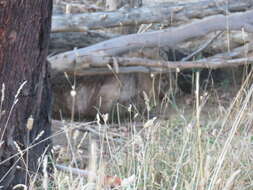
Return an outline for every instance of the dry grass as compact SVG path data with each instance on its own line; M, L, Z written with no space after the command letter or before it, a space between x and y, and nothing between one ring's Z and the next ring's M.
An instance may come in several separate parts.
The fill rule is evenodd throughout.
M66 137L65 146L58 147L54 162L73 167L84 168L89 159L89 171L97 174L97 179L92 179L91 175L84 176L61 171L55 168L53 174L47 174L45 170L44 174L41 178L41 183L36 184L33 188L40 189L78 190L81 189L101 189L103 185L101 181L105 175L117 176L123 179L130 176L136 176L136 180L128 185L119 188L132 190L139 189L149 190L153 189L186 190L249 190L253 189L253 154L252 150L253 146L253 131L252 126L253 122L252 97L253 90L252 81L252 73L250 73L235 97L231 96L229 98L230 103L228 107L221 103L219 98L211 95L202 96L204 93L197 91L196 96L191 105L186 112L184 104L174 105L173 100L168 103L171 107L177 107L172 111L168 112L169 116L165 119L160 119L154 118L149 115L143 118L141 125L135 121L134 113L131 113L132 117L129 116L127 127L121 123L118 128L114 128L111 124L107 123L107 119L105 115L102 122L98 116L96 122L96 134L92 132L79 132L79 134L70 133L73 137L68 135L69 127L59 133L66 133ZM80 124L75 124L71 123L70 128L80 127ZM214 107L206 102L216 102ZM93 148L89 148L91 143ZM199 81L197 79L196 87Z
M89 153L79 146L74 147L75 152L70 155L68 150L62 153L62 156L58 157L58 162L75 167L82 167L81 163L84 155L88 156L90 160L89 170L97 174L99 179L106 175L115 175L123 179L124 178L135 175L136 181L120 189L170 189L175 190L179 189L192 190L238 190L236 189L248 190L253 189L253 167L252 163L253 159L252 110L252 97L253 89L251 72L234 99L232 96L230 106L226 108L222 107L211 108L209 113L209 108L204 99L195 99L200 102L192 107L192 115L185 115L180 109L167 120L154 118L146 119L141 127L134 120L130 120L128 127L110 128L110 124L101 124L101 120L97 120L98 126L103 127L99 136L95 135L93 137L84 133L80 133L87 145L96 140ZM68 172L62 172L55 169L49 181L47 177L42 178L44 189L63 189L69 190L76 189L102 189L101 180L88 180L89 178L72 174ZM118 132L118 138L114 140L111 135L114 132ZM46 188L45 178L48 181ZM198 115L196 111L199 110ZM104 119L106 122L106 115Z

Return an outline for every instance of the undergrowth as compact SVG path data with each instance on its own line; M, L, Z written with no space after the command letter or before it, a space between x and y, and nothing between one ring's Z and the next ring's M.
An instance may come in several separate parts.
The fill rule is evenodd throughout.
M251 84L252 78L252 73L250 73L243 84L235 97L231 99L230 106L221 109L220 107L212 108L209 113L207 103L211 96L207 95L203 96L197 89L191 116L185 114L180 108L167 119L161 119L154 117L147 119L143 121L141 127L135 120L130 118L127 128L118 127L115 131L120 133L118 140L122 137L122 141L116 141L117 139L109 138L110 125L107 120L108 116L97 117L97 126L106 126L97 140L92 139L87 133L82 133L83 139L88 144L93 144L94 148L90 148L89 157L89 169L95 172L98 176L115 175L122 179L135 175L135 181L120 189L168 189L177 190L181 189L190 190L228 190L237 189L248 190L253 189L253 164L252 166L253 157L252 146L253 146L252 123L252 101L253 85ZM79 176L68 172L62 172L55 168L53 173L49 174L50 178L45 181L45 177L41 177L43 187L49 189L101 189L103 186L96 181L89 181L88 177ZM78 163L82 158L79 153L83 150L74 147L71 158L62 162L65 166L78 167ZM73 154L80 155L75 157ZM195 85L198 86L198 80ZM66 153L66 157L70 156Z

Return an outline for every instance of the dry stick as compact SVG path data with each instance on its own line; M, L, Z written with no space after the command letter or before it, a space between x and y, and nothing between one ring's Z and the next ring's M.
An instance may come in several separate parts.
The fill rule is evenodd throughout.
M127 52L135 49L147 47L174 47L175 45L188 40L207 35L209 33L217 31L226 31L229 25L229 30L241 30L243 27L246 32L253 32L253 10L252 10L241 13L235 13L228 16L221 15L211 16L202 20L191 23L180 27L157 31L138 34L132 34L119 37L109 40L84 48L76 50L76 54L74 51L70 51L53 56L48 58L52 65L52 68L57 70L64 69L66 70L69 66L74 64L77 60L77 65L85 61L85 57L89 55L104 56L116 56ZM77 53L79 56L75 57Z
M181 70L195 68L195 69L202 68L216 69L220 68L229 67L234 67L242 65L251 64L253 63L253 57L245 58L241 58L228 60L220 59L206 59L195 61L177 61L173 62L167 61L153 60L142 58L138 58L114 57L118 62L120 66L118 70L118 74L127 73L131 73L138 72L147 73L154 72L152 73L166 72L174 70ZM112 70L105 68L107 64L112 64L112 57L102 57L88 56L86 63L90 63L90 68L84 68L80 67L78 68L74 68L70 65L68 69L64 68L53 72L53 77L56 77L60 73L65 72L74 73L74 70L76 70L76 76L91 75L97 75L112 74ZM96 67L99 63L100 68L92 68L92 66Z
M69 167L58 164L55 164L55 167L60 170L66 172L70 172L70 173L84 177L93 176L91 177L96 178L97 176L97 174L93 172L88 170L84 170L82 169Z
M196 83L195 81L196 87L195 95L196 99L196 124L198 136L197 137L198 148L198 152L199 170L200 184L198 184L198 189L203 190L204 188L204 176L203 159L204 159L203 156L202 144L201 140L202 136L201 134L202 132L200 124L200 110L201 112L200 105L200 98L199 91L200 75L200 71L199 71L197 72L196 73Z
M187 61L189 60L201 52L205 49L220 36L222 36L220 35L224 32L218 32L216 35L205 43L199 48L195 51L189 55L182 59L182 61Z
M183 164L183 160L185 153L187 150L187 146L189 142L189 133L187 133L187 137L184 140L183 146L179 159L178 157L178 161L176 165L176 171L174 175L175 175L175 177L173 181L174 181L174 185L172 190L176 190L178 184L178 180L181 167L182 169Z
M228 151L234 136L235 136L236 131L238 128L242 119L243 114L245 114L245 111L250 101L251 98L252 100L253 90L253 86L252 84L244 99L242 103L241 109L239 111L236 115L235 118L235 120L232 126L229 134L224 146L220 155L218 159L217 160L216 167L214 168L214 172L209 184L208 189L208 190L212 190L214 187L221 169L226 155Z
M208 58L204 59L201 60L210 60L215 59L213 60L217 59L216 60L222 59L220 60L225 59L233 59L243 57L247 57L248 52L249 53L252 53L253 49L253 42L249 42L251 43L248 43L244 45L231 50L231 51L223 53L220 53Z
M213 69L217 68L226 67L225 66L222 61L226 59L233 59L238 58L244 56L248 53L253 51L253 43L249 43L237 48L236 48L229 52L221 53L205 59L197 60L200 62L206 63L211 60L215 60L217 63L216 65L210 64L212 65L203 65L203 67L198 67L200 68L204 68L205 66ZM108 62L102 63L104 58L98 57L100 58L97 58L93 56L87 56L87 60L86 63L90 63L90 67L95 67L101 64L101 67L104 65L105 68L98 68L77 69L77 70L76 74L80 76L95 75L111 75L112 71L105 66L110 64L110 62ZM146 64L144 68L144 66L131 66L125 65L128 67L119 67L119 73L121 74L132 73L160 73L171 72L171 71L170 67L169 69L154 67L150 67ZM167 65L168 68L171 62L159 61L138 58L138 60L142 60L142 63L149 63L147 62L152 61L157 64L158 63L164 63L163 66ZM56 77L57 73L61 73L65 71L66 70L54 70L53 74L52 75ZM186 66L188 62L179 62L182 63L186 63L182 65L186 68L191 67L193 66ZM238 66L241 64L233 64L235 65L226 64L227 67L234 66ZM127 62L131 62L132 61L127 58L122 58L123 60L121 61L127 60ZM72 72L73 72L70 65L67 71ZM178 64L175 68L179 68ZM134 60L136 59L134 58L129 58ZM138 62L135 64L137 65L140 63ZM199 66L194 64L195 67ZM120 59L116 61L120 62ZM250 62L246 62L244 63L248 63ZM236 60L233 61L236 62ZM80 62L79 65L81 64Z
M219 0L219 3L217 4L212 0L206 0L204 1L188 3L179 3L175 4L167 3L162 3L152 7L146 7L127 9L121 9L116 11L104 12L100 12L79 14L57 15L53 16L52 21L52 32L75 32L86 31L94 29L99 29L124 26L145 24L156 23L168 23L185 22L191 19L196 18L198 19L213 15L222 14L226 14L226 10L230 12L240 11L244 11L249 9L253 7L253 1L245 0L229 0L229 6L227 6L227 0Z
M116 74L120 74L137 73L162 73L167 72L169 71L161 69L153 68L149 68L141 66L129 66L127 67L119 67L119 72ZM105 68L88 68L86 69L80 70L76 72L76 75L79 76L86 76L103 75L111 75L114 73L111 69ZM58 78L57 77L62 75L62 73L54 70L52 74L53 80L58 80ZM70 74L72 74L71 68L68 72Z
M241 172L241 170L239 169L234 172L232 174L228 179L226 183L224 188L222 189L225 190L232 190L233 188L234 182L235 184L235 179Z

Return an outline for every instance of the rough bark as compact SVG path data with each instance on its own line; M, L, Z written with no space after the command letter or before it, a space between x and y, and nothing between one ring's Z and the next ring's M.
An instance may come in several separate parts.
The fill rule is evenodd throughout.
M75 51L70 51L47 58L51 63L54 68L66 66L67 68L71 64L80 63L80 62L84 63L85 58L87 55L104 56L116 56L132 51L140 50L144 48L157 47L168 47L172 48L182 42L199 37L202 37L212 32L218 31L237 30L241 30L243 27L245 32L253 32L253 11L252 10L242 13L234 13L228 16L221 15L211 16L201 20L180 27L169 29L152 32L148 32L140 34L135 34L127 35L109 40L84 48L79 49Z
M0 5L0 89L2 86L0 97L2 97L0 104L0 140L1 144L0 153L0 185L5 189L11 189L17 184L24 184L28 185L30 179L38 170L39 164L38 160L43 154L49 150L50 142L47 138L50 134L51 91L49 77L49 65L46 59L48 52L48 45L50 30L52 10L52 0L27 0L17 1L1 0Z
M53 16L52 27L52 32L67 32L82 31L86 31L94 29L100 29L116 27L133 25L134 26L142 24L156 23L160 23L173 24L179 22L186 22L193 18L200 19L208 16L220 14L224 14L248 10L253 7L253 1L249 0L230 0L228 5L226 0L215 1L211 0L206 0L193 3L187 3L181 4L171 5L171 3L160 4L156 6L152 7L146 7L127 9L122 9L114 11L77 14L57 15Z

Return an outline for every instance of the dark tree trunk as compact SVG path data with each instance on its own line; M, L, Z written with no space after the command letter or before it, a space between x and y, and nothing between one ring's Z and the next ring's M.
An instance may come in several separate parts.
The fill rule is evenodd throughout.
M48 50L48 43L50 30L52 9L52 0L0 0L0 99L0 120L0 186L4 186L3 189L10 189L17 184L28 184L29 180L39 167L39 158L50 149L50 142L47 138L50 134L51 91L49 79L49 65L46 61ZM33 117L34 121L32 126L27 124L28 118ZM29 124L33 119L29 119ZM22 155L19 149L21 149Z

